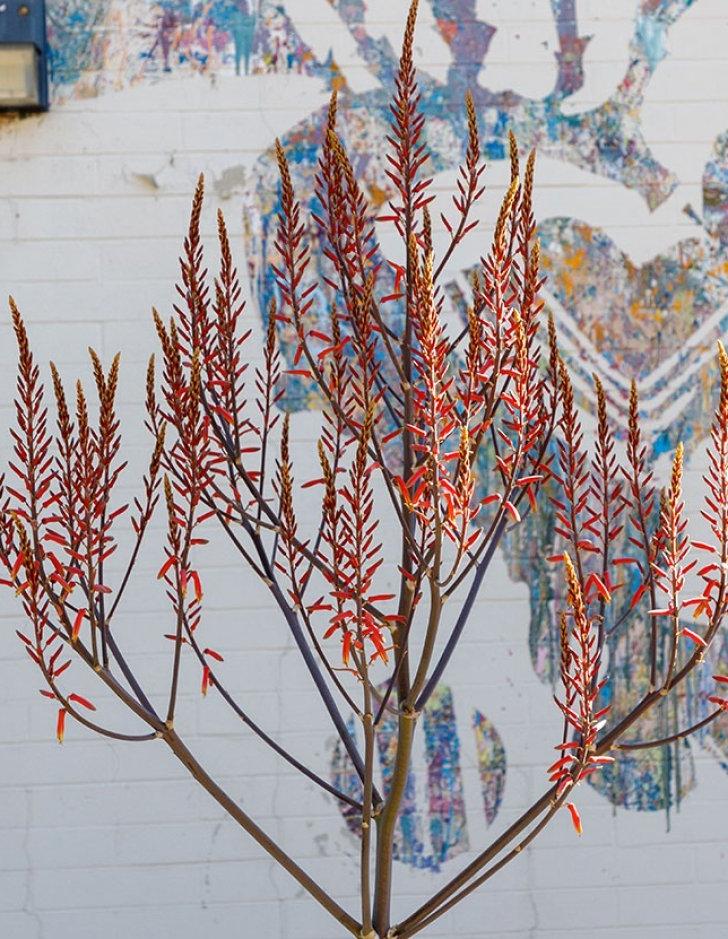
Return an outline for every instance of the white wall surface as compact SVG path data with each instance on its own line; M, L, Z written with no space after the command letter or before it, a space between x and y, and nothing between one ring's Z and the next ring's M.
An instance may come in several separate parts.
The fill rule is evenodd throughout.
M243 261L241 193L223 182L230 167L249 168L274 139L327 100L328 91L319 79L294 75L173 74L57 103L46 116L0 122L0 295L13 294L25 316L39 360L55 359L66 377L89 376L84 350L90 344L106 357L123 350L121 397L131 488L149 449L142 427L143 375L148 355L155 347L149 308L168 310L194 181L201 170L209 177L203 230L211 238L218 205L226 211L239 261ZM55 709L37 693L38 678L15 636L20 612L3 593L0 638L0 938L7 939L274 939L333 939L341 933L189 777L159 742L132 746L100 739L72 723L62 748L54 740ZM617 810L590 788L579 795L586 833L577 840L566 816L558 818L526 854L428 932L427 936L638 939L719 939L728 935L728 777L712 754L695 748L697 784L667 825L665 813ZM538 215L576 215L603 229L639 264L693 230L681 210L687 201L699 206L701 173L716 135L728 126L728 5L722 0L697 0L669 34L671 55L650 85L641 126L655 155L677 175L680 186L655 213L620 184L550 158L540 162L537 186ZM476 847L501 830L541 793L559 722L547 688L533 672L528 645L528 600L524 584L513 582L499 559L450 673L461 729L462 760L470 845ZM275 759L226 712L214 693L200 698L198 670L187 669L178 724L191 748L297 860L355 910L358 849L332 801ZM213 548L202 567L207 595L205 629L226 657L225 676L259 721L325 776L333 735L280 620L261 588L242 573L234 558ZM540 97L553 83L554 64L541 43L553 32L546 1L535 6L480 0L477 12L499 28L488 83ZM148 686L163 700L170 661L163 633L171 617L155 575L161 553L156 529L117 623L117 634ZM624 71L636 2L579 3L580 33L594 35L587 57L587 82L569 106L583 110L607 97ZM495 721L508 753L508 772L503 805L491 830L483 819L474 745L467 727L469 708L478 706ZM287 12L319 55L332 45L357 90L373 82L356 62L356 51L327 4L290 0ZM475 855L472 850L447 863L439 874L397 865L398 912L408 912ZM11 421L14 349L8 317L0 320L0 426ZM302 453L297 478L310 476L319 415L299 412L291 424ZM423 24L422 62L446 63L447 47ZM133 726L95 689L94 699L115 727ZM258 311L248 309L256 347L261 333ZM504 181L504 164L492 164L494 189Z

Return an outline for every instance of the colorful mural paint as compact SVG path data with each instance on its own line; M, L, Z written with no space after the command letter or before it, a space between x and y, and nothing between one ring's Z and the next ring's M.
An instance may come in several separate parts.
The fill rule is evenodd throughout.
M711 354L714 341L728 327L728 133L720 136L704 169L702 210L685 208L697 232L639 267L602 231L582 218L544 219L539 232L548 284L547 298L569 346L584 409L590 410L589 377L595 370L603 380L615 411L624 413L628 378L637 376L655 455L665 452L681 437L693 451L704 437L711 406ZM340 130L375 209L386 201L382 142L388 127L388 99L397 56L388 40L370 33L365 0L328 0L355 42L358 55L378 84L370 91L353 94L332 53L322 62L302 40L284 6L264 0L49 0L55 98L90 95L144 81L162 81L169 73L250 74L289 72L311 75L339 91ZM578 28L579 0L550 0L556 37L554 86L539 100L488 87L488 53L496 28L479 17L488 6L475 0L430 0L436 29L452 54L444 82L419 74L432 174L447 170L462 159L465 133L462 103L466 88L474 94L487 160L504 160L506 131L513 129L521 143L548 157L612 181L637 194L651 211L666 202L679 179L649 151L641 129L642 107L648 85L668 53L670 28L697 0L637 0L625 72L609 98L596 107L572 114L566 102L585 85L584 54L590 40ZM427 806L416 805L414 779L408 789L397 849L401 861L433 870L468 846L458 760L459 746L451 693L441 688L424 728L427 756ZM530 650L535 671L547 684L555 680L558 642L553 612L560 599L552 571L540 559L554 552L553 520L547 507L512 536L505 548L512 578L527 584L530 594ZM598 790L617 807L670 812L695 785L692 743L683 742L659 752L620 757L612 770L598 775ZM260 311L265 311L276 290L270 272L277 197L276 163L268 151L257 163L246 199L246 239L250 279ZM610 635L608 694L617 717L627 698L645 686L647 676L639 668L648 626L640 622ZM505 785L506 755L496 729L484 715L475 711L473 723L486 819L495 820ZM325 112L323 108L291 128L282 141L289 154L298 194L311 194ZM661 726L635 729L660 736L702 716L706 691L696 683L653 720ZM728 770L728 736L714 723L700 741ZM289 387L289 408L318 408L315 392L299 381ZM384 726L377 741L385 788L391 759L392 729ZM332 773L339 787L357 787L342 753L333 754ZM454 271L447 292L456 311L461 305L463 276ZM728 664L728 642L713 653L716 665ZM323 272L326 260L314 249L314 262ZM329 299L322 294L315 299L323 312ZM391 317L402 316L393 303Z
M595 370L604 380L616 410L624 412L626 381L615 382L615 375L635 376L641 387L644 415L653 428L651 443L654 458L672 449L682 439L690 452L700 446L714 407L711 391L715 386L712 363L716 339L728 333L728 243L726 239L728 169L726 135L720 135L704 171L702 218L689 209L707 237L689 238L638 268L600 231L570 219L552 219L540 226L552 307L560 313L560 323L579 351L572 361L585 380ZM546 681L556 681L559 634L553 610L563 602L538 546L554 545L552 509L544 505L539 516L514 535L505 548L512 576L529 584L531 592L530 648L535 669ZM644 810L671 809L695 785L691 742L658 751L620 756L612 770L593 783L616 805ZM648 689L648 675L634 663L644 663L649 626L645 622L611 633L608 643L610 668L607 692L616 716L627 711L627 702ZM654 732L663 737L707 714L709 688L696 681L652 722L634 728L638 738ZM701 741L726 766L728 745L724 728L703 734ZM704 677L728 665L728 640L724 635L722 645L712 648ZM614 603L610 612L614 623L624 610ZM662 654L666 658L668 642L664 636Z
M469 848L461 769L460 742L452 691L447 685L439 685L424 710L423 721L425 776L424 785L418 785L416 768L410 771L395 841L395 859L418 869L440 870L443 864ZM483 714L475 709L472 719L485 814L488 825L494 820L502 797L506 771L506 754L498 733ZM385 718L377 732L377 749L384 793L389 789L396 753L396 718ZM332 757L331 776L333 784L357 800L362 798L361 783L352 763L341 745L337 743ZM360 820L346 805L342 812L352 834L360 835ZM356 737L355 722L350 718L349 728ZM417 801L417 792L424 789L424 800Z
M472 725L476 743L476 748L486 822L489 826L495 821L502 799L505 786L507 764L505 748L497 731L491 721L480 710L473 710Z
M590 410L591 374L600 374L616 413L623 416L630 376L638 378L655 457L684 440L689 451L700 445L711 413L711 363L715 342L728 328L728 242L726 135L718 138L704 174L702 215L692 208L685 209L701 230L639 267L604 233L583 219L547 218L538 230L548 282L547 297L569 348L583 407ZM583 83L581 59L586 43L577 30L574 3L552 3L559 41L557 80L553 91L541 101L530 101L509 92L495 93L477 84L493 31L487 24L475 21L474 3L435 3L438 27L454 53L446 84L421 75L422 99L433 175L462 159L461 99L466 87L474 88L487 155L492 159L502 158L506 130L512 127L520 140L547 155L616 181L639 194L652 211L665 201L677 185L676 176L653 157L641 136L640 109L649 80L666 55L669 27L692 5L691 0L645 0L637 5L627 71L609 101L578 115L565 115L562 103ZM552 568L541 560L554 553L553 517L546 507L508 540L505 550L512 577L529 585L531 617L529 642L534 669L544 682L554 683L559 644L554 612L562 602ZM692 742L653 753L621 754L613 769L593 784L616 807L670 813L695 785ZM376 207L389 197L381 188L383 154L371 141L383 139L387 120L385 89L361 95L342 94L342 135ZM247 213L251 278L263 310L275 291L268 272L276 197L275 169L267 156L258 165ZM629 630L615 629L609 639L610 681L605 693L617 717L648 684L639 664L644 660L647 623L633 624ZM310 193L323 117L322 111L292 129L286 139L299 193ZM637 736L664 736L706 713L706 689L693 685L648 725L634 728ZM395 61L390 49L372 40L364 30L363 6L353 0L346 6L363 58L386 87L392 76ZM726 733L707 731L700 742L726 764ZM291 407L317 407L310 389L297 384L289 389ZM452 304L465 317L460 286L468 281L465 270L447 285ZM728 646L713 652L716 667L728 663ZM496 796L486 808L494 818L500 804ZM317 297L322 312L329 298ZM486 469L480 484L488 488ZM496 775L495 792L504 780Z
M239 76L274 73L289 73L331 76L333 62L318 62L311 50L301 39L282 5L264 0L79 0L47 0L52 87L56 103L70 97L86 97L145 81L159 80L167 74L204 73L212 75L228 72Z

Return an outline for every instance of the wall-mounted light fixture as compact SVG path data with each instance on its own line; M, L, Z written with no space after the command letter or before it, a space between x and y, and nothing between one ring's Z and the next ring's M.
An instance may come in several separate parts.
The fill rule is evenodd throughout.
M46 31L45 0L0 0L0 111L41 111L49 109Z

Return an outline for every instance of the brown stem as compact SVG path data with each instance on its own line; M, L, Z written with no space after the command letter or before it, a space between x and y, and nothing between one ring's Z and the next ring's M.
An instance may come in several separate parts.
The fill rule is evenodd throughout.
M366 684L364 692L366 701L363 719L363 725L365 740L365 775L363 797L362 835L361 856L361 896L362 918L362 933L366 935L372 931L372 919L370 873L371 828L372 816L373 777L374 759L374 735L373 718L371 710L371 694Z
M397 750L390 790L378 820L373 929L381 936L386 936L390 926L390 915L392 884L392 848L396 824L405 790L408 776L417 715L413 713L403 713L399 716Z
M396 937L403 932L406 936L406 929L428 916L465 885L491 860L495 857L537 818L541 814L546 810L555 796L557 787L554 785L545 793L498 838L460 873L410 916L395 927L394 933Z
M640 742L621 743L614 746L614 749L632 751L637 750L654 748L672 743L689 736L708 725L725 712L724 708L720 707L700 721L683 730L666 737L652 741Z
M426 629L423 649L418 667L408 695L408 706L413 707L427 679L427 673L433 656L435 642L440 624L443 605L438 583L439 571L439 560L434 566L429 577L430 583L430 612Z
M548 808L555 796L558 787L554 785L547 791L528 809L498 838L462 871L409 917L397 926L394 931L394 936L409 935L404 930L414 925L429 916L463 888L492 860ZM632 711L599 741L593 753L598 756L617 748L617 741L643 714L664 697L659 691L651 691L632 709ZM700 660L700 656L696 653L672 678L670 689L676 687ZM713 634L720 624L720 620L716 619L711 628ZM712 637L710 630L707 639Z
M409 928L404 923L396 929L394 935L399 939L408 939L425 928L474 891L521 853L538 835L548 825L567 797L568 790L554 800L548 812L513 849L474 881L470 883L448 901L426 917L415 922Z
M320 904L352 935L359 936L361 926L341 907L260 828L208 774L172 728L163 732L163 738L173 753L188 770L192 776L245 831L276 861Z
M341 801L346 803L359 812L362 808L361 804L337 789L298 760L260 727L239 705L221 682L217 673L207 661L185 616L185 626L186 638L201 665L209 669L211 684L245 725L251 729L257 736L287 762L317 785Z

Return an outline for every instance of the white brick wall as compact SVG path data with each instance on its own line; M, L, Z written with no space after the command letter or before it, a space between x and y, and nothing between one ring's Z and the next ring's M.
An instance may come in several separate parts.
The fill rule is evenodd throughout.
M242 261L241 197L220 198L215 185L228 167L250 167L263 148L327 99L319 81L296 76L172 77L59 105L46 116L0 123L0 294L13 293L25 315L39 359L53 358L69 378L88 373L84 349L91 344L106 356L123 350L122 407L131 464L127 485L144 464L147 442L141 427L143 375L154 341L149 308L168 309L195 174L204 170L210 182L203 229L212 236L215 209L222 204ZM36 693L37 678L14 635L19 613L3 594L0 639L0 938L7 939L189 939L214 937L333 939L341 934L185 774L160 744L126 745L98 739L70 722L67 742L60 749L53 740L54 709ZM567 818L559 818L526 854L428 932L428 936L630 939L718 939L728 935L724 890L728 884L728 779L715 760L696 749L698 784L666 829L664 813L616 812L591 789L579 795L586 834L577 842ZM650 86L641 124L655 153L681 180L676 193L652 216L634 193L568 165L544 159L538 168L538 216L575 215L603 228L638 264L693 231L681 207L700 203L700 177L715 136L728 127L728 7L725 0L697 0L669 35L670 56ZM512 583L499 563L487 591L495 605L482 605L450 670L460 712L476 705L494 719L506 745L509 767L504 802L493 829L487 833L479 802L474 750L463 732L463 767L471 845L501 829L541 792L557 721L548 688L533 673L527 646L528 605L524 585ZM200 701L198 671L188 669L178 722L193 750L288 851L353 909L357 849L331 801L279 763L231 718L214 694ZM226 656L225 675L262 724L325 775L332 733L285 632L262 590L213 550L205 562L209 632ZM553 83L553 64L540 42L553 36L547 2L482 0L478 13L500 28L488 67L489 85L542 95ZM151 544L116 628L148 687L164 696L168 662L161 626L170 618L153 574L159 554ZM578 3L581 34L595 34L586 57L587 84L574 100L575 111L603 101L623 74L636 1ZM288 0L288 13L320 56L331 44L354 89L373 86L348 36L323 0ZM407 912L466 862L463 854L437 875L398 866L398 911ZM0 324L0 448L6 456L15 351L7 319ZM448 49L424 25L420 56L441 77ZM317 415L297 414L292 423L297 441L313 441ZM404 4L372 4L372 22L396 20ZM133 726L94 688L94 698L120 727ZM502 183L505 167L493 163L488 178ZM260 319L249 310L258 343ZM395 43L401 28L385 26Z

